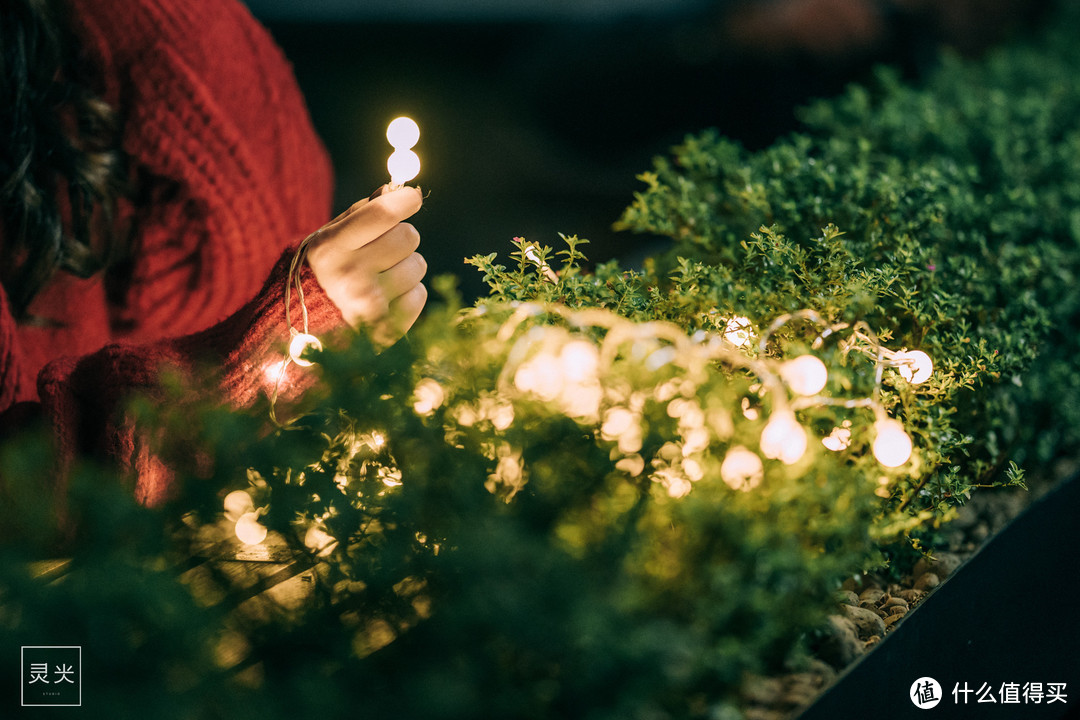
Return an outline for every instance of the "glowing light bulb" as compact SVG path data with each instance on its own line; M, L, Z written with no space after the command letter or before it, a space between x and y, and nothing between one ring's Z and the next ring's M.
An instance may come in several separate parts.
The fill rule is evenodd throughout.
M760 440L760 449L765 456L772 459L778 459L785 464L793 464L802 458L806 450L808 441L806 433L804 429L791 412L776 412L769 420L762 432Z
M431 378L424 378L417 385L414 392L414 399L413 408L416 413L422 415L428 415L443 404L445 397L445 393L441 385L435 380Z
M619 407L608 409L604 416L604 421L601 430L602 436L606 439L614 439L630 430L633 424L635 418L633 413L629 410Z
M583 383L593 380L596 376L599 363L599 353L597 348L593 343L582 340L574 340L565 345L560 352L559 359L563 373L567 380L576 383Z
M313 365L313 362L302 357L305 351L310 347L318 351L323 349L322 343L315 336L305 333L299 333L294 336L290 342L288 351L289 355L293 362L302 367L307 367Z
M398 487L402 485L402 471L398 468L392 467L379 468L378 475L386 487Z
M408 117L403 116L395 119L389 124L386 133L387 139L391 146L397 149L409 149L415 146L418 142L420 135L420 130L418 125L415 121Z
M817 395L825 386L828 378L828 371L823 362L815 356L807 354L786 362L780 367L780 375L794 393L805 396Z
M742 446L734 446L726 454L720 470L722 480L733 489L738 490L748 491L759 485L763 478L763 463L757 454Z
M912 441L900 422L890 419L881 419L874 424L876 436L872 446L873 455L881 465L890 468L898 467L908 461L912 453L913 446Z
M284 359L270 361L263 367L263 375L265 383L272 386L278 383L285 378L287 361Z
M252 498L248 492L242 490L238 490L229 493L224 499L224 510L226 518L234 522L238 521L240 517L247 513L254 511L255 507Z
M416 122L407 117L399 117L392 121L388 126L386 135L389 142L394 149L387 162L387 169L391 176L391 189L395 189L419 175L421 165L419 157L410 149L418 143L420 131Z
M897 370L904 379L913 384L919 384L926 381L931 375L933 371L933 363L931 358L924 352L916 350L896 353L895 359Z
M841 451L850 446L851 440L851 421L845 420L840 427L834 427L829 436L822 439L822 444L828 449L837 452Z
M269 530L258 521L259 513L256 511L244 513L237 521L234 530L237 538L246 545L256 545L262 542L267 536Z
M400 186L416 177L419 173L421 164L418 156L410 149L401 149L393 152L389 157L387 163L387 169L391 176L391 186Z
M330 554L337 545L337 541L320 527L313 525L307 531L304 538L304 545L320 556L326 556Z
M737 316L730 319L726 324L724 337L729 342L738 347L744 346L750 343L753 333L750 320L742 316Z

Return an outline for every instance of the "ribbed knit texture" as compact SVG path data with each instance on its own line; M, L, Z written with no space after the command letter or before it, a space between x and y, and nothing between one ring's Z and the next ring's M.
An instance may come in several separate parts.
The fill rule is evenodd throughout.
M140 450L131 426L118 413L124 399L136 391L152 393L162 367L187 368L207 362L220 368L221 401L245 405L266 388L266 366L280 358L290 336L284 322L284 292L291 249L307 234L329 219L332 179L325 151L315 134L291 69L265 29L236 0L94 0L72 2L85 52L102 69L104 95L123 117L123 141L143 203L121 209L132 221L137 242L134 272L124 287L108 288L100 277L80 280L60 273L31 306L35 326L16 325L4 296L0 292L0 414L19 403L40 401L55 430L62 453L107 456L138 470L135 493L146 504L158 503L169 493L168 473ZM302 273L306 302L315 333L345 324L305 265ZM50 479L3 479L48 484ZM63 495L62 478L54 489Z
M15 324L11 319L12 315L7 295L0 286L0 380L0 411L8 408L18 402L32 399L32 386L26 380Z

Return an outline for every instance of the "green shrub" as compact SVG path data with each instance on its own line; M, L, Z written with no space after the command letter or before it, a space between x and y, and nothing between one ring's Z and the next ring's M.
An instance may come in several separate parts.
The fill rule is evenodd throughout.
M1080 233L1080 143L1072 124L1080 90L1071 79L1080 62L1068 44L1049 39L1041 49L1016 47L976 65L949 59L923 89L909 89L884 71L877 85L807 109L808 130L753 154L711 132L688 139L650 172L620 226L670 237L672 248L635 270L607 262L586 273L577 237L558 254L518 238L509 268L494 255L472 258L492 292L473 308L459 308L450 289L405 342L378 354L363 337L316 356L319 384L275 413L285 424L267 425L267 403L242 413L191 404L178 384L174 401L136 408L163 441L160 451L187 480L175 503L157 512L138 508L95 478L82 484L89 536L58 585L29 577L21 556L0 557L0 637L23 642L46 626L45 612L65 615L66 644L81 644L100 668L126 672L174 698L170 716L471 717L739 717L735 696L747 673L776 671L799 656L800 646L829 609L831 592L846 575L884 564L896 546L918 543L979 486L1023 482L1017 461L1037 462L1076 438L1075 281ZM240 526L266 531L293 565L278 575L225 571ZM911 460L886 468L871 451L888 418L898 420L913 443ZM829 370L822 390L798 394L788 363L804 355L818 357ZM808 438L804 452L767 447L771 421L795 417ZM312 577L304 602L273 602L272 581L302 570ZM895 351L924 350L936 367L925 383L906 380ZM123 627L104 645L95 619L104 604L119 604ZM146 713L111 693L97 701L115 717ZM5 476L33 463L33 448L3 455Z
M1076 79L1080 58L1067 33L1051 33L1036 46L1010 47L977 64L948 57L923 88L906 87L891 70L881 70L875 88L853 87L840 99L816 103L804 113L808 131L751 154L711 133L689 139L642 177L647 186L621 220L622 227L667 235L676 242L657 274L684 256L714 275L717 267L734 268L745 283L732 285L721 270L720 292L753 308L758 301L745 266L762 248L745 240L763 226L790 239L780 247L781 276L766 285L766 296L779 291L785 305L826 306L829 316L859 315L875 326L895 328L899 343L921 347L937 358L955 358L955 369L979 375L980 391L939 398L958 412L952 421L972 458L963 457L947 439L935 443L968 484L984 484L1011 458L1035 466L1076 445L1080 406L1074 325L1080 301L1076 284L1080 233L1080 128L1075 124L1080 97ZM824 247L814 239L828 222L845 230L841 245ZM837 273L836 255L846 261Z

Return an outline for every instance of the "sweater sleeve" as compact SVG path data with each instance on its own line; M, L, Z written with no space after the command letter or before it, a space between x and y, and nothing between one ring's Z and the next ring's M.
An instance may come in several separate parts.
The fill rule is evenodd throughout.
M137 392L153 398L159 395L159 379L163 371L170 370L188 374L198 367L214 367L218 398L235 406L248 406L262 393L269 393L278 377L290 335L285 319L284 297L292 251L280 258L259 294L227 319L203 331L183 337L142 345L114 344L88 356L57 360L46 367L37 380L44 412L54 429L62 466L79 455L95 456L118 464L134 478L134 494L141 503L154 507L169 498L173 481L169 471L142 447L131 419L124 415L125 402ZM311 332L318 336L345 326L345 321L305 263L299 271ZM298 388L307 384L303 369L289 364L287 382ZM58 499L66 495L66 473L61 466L53 492ZM293 319L300 317L299 301L293 292L291 312Z
M32 395L32 386L26 377L18 340L17 328L7 296L2 287L0 287L0 414L22 401L29 400Z
M122 147L130 162L138 197L130 219L137 242L135 266L124 287L110 289L114 297L123 294L112 320L117 337L142 342L199 331L224 318L253 295L281 252L292 242L329 219L332 177L328 155L315 134L291 67L269 34L239 2L218 0L99 0L79 5L80 29L89 59L101 67L105 97L123 116Z

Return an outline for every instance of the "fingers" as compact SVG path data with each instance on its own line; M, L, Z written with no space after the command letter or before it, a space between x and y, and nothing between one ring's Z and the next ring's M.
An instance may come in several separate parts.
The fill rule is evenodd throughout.
M404 187L391 192L384 190L385 186L368 199L360 200L322 229L318 243L320 247L325 246L335 250L345 251L358 249L378 238L395 226L413 215L420 209L423 199L420 190L412 187Z
M389 298L391 302L408 292L421 283L427 269L426 260L418 253L414 253L393 267L381 273L377 279L385 297Z
M412 326L418 318L426 303L427 295L427 288L422 284L417 284L396 298L389 304L387 316L385 320L372 328L372 338L375 343L382 346L389 346L402 337Z
M387 270L376 275L355 273L350 276L346 292L339 294L338 304L345 318L355 327L366 326L374 328L392 319L392 308L399 304L400 298L416 292L427 270L427 263L419 253L414 253Z
M392 191L383 185L370 198L359 201L322 229L308 247L307 260L320 284L348 322L355 327L366 327L377 344L388 344L397 340L417 319L426 301L427 291L421 283L427 269L427 263L417 251L420 241L418 230L404 220L417 212L423 203L419 189L407 187Z
M407 258L419 248L420 236L415 227L408 223L399 223L389 231L367 245L351 253L348 261L343 263L347 268L362 265L369 271L378 273L388 270Z

